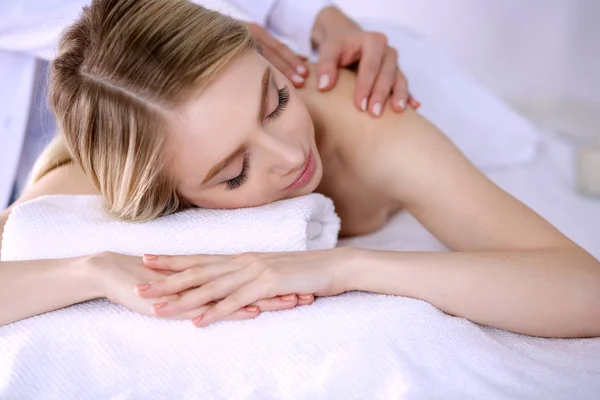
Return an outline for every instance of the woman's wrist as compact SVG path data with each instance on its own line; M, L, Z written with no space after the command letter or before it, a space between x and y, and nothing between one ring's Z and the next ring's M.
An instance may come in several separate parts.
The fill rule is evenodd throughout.
M344 291L367 290L364 286L364 275L369 270L373 257L371 250L354 247L340 247L338 249L342 256L342 262L339 263L338 276Z
M403 252L394 252L356 248L352 248L345 264L343 276L346 291L366 291L384 294L389 294L405 296L409 294L409 279L408 264L404 262Z
M68 269L70 274L79 282L82 288L89 297L90 300L104 297L104 284L106 269L99 264L95 255L88 255L69 259Z
M340 9L334 6L327 6L322 9L317 16L314 23L311 35L312 44L314 49L317 49L332 33L350 29L360 29L360 26L343 13Z

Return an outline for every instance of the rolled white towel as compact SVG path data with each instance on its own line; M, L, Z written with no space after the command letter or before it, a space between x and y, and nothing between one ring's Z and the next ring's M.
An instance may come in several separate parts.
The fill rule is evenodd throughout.
M341 222L335 212L332 200L319 194L310 194L276 202L264 206L231 210L192 209L143 223L127 222L118 219L105 212L101 196L67 195L55 195L42 197L17 206L10 215L3 234L1 261L7 261L72 257L106 251L140 256L145 253L168 254L233 254L247 252L268 252L314 250L332 248L336 246Z

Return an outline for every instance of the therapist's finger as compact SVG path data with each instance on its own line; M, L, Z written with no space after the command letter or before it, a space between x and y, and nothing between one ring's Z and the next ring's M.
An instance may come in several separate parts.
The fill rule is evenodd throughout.
M407 104L408 104L416 110L421 106L421 103L415 99L412 95L409 94L408 100Z
M298 88L304 86L305 80L290 64L280 57L279 53L275 52L268 48L264 48L262 53L265 58L276 68L281 72L292 82L294 86Z
M289 65L291 66L295 73L305 78L308 74L308 70L306 66L304 61L299 57L286 45L279 41L280 40L275 39L272 49L279 57L281 59Z
M364 38L362 52L362 56L359 63L355 93L355 103L361 110L366 111L369 99L371 96L375 82L379 74L386 55L387 45L387 39L385 35L373 31L370 35Z
M344 51L342 42L338 40L330 40L332 41L327 41L320 46L319 51L319 58L316 65L316 69L318 82L318 89L322 91L327 91L334 87L337 81L338 75L338 68L342 52Z
M304 83L304 79L307 75L308 71L304 61L297 56L291 49L273 36L265 29L260 25L253 23L248 23L248 30L253 37L262 47L263 56L292 81L296 85L300 85Z
M396 75L393 91L392 98L392 106L395 111L402 112L410 103L411 97L408 91L408 84L406 78L402 72L398 68Z
M387 100L390 98L397 74L397 54L396 50L390 47L387 52L380 70L374 84L372 93L369 100L368 107L370 114L376 117L379 117L385 107Z

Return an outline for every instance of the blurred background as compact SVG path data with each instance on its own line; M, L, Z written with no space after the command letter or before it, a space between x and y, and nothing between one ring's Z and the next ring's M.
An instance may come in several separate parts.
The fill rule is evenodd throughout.
M564 135L584 136L583 140L587 139L600 141L600 0L422 0L370 0L367 7L364 0L335 0L336 4L351 16L363 20L385 20L409 27L441 45L482 84L547 130L561 131Z
M332 0L346 13L361 23L392 25L410 29L444 51L468 74L521 115L533 122L541 134L554 142L545 143L547 155L552 159L545 168L560 180L553 183L564 194L563 203L556 193L549 197L555 205L554 209L544 210L544 203L535 204L535 209L565 232L592 247L597 244L596 254L600 255L600 0ZM65 25L51 21L35 21L38 31L34 40L39 46L28 48L6 33L8 27L22 38L27 38L26 28L15 25L6 11L17 6L28 16L28 7L36 7L30 14L40 14L40 7L58 15L74 18L79 10L59 10L61 0L11 2L0 0L0 51L11 53L12 61L21 68L32 70L20 75L37 76L35 80L4 79L0 84L0 204L6 204L11 193L14 198L26 182L26 168L16 168L21 171L14 189L12 179L2 179L20 163L31 164L33 160L20 159L21 154L36 154L46 141L32 140L16 145L15 132L27 129L29 137L40 131L52 131L53 119L44 105L45 70L47 63L33 57L50 58L53 54L42 44L55 37ZM0 64L0 77L6 78L14 69L3 60ZM215 9L226 3L219 0L193 0ZM24 103L30 103L29 114L18 113L15 108ZM468 106L469 99L461 99L461 93L454 93L452 97ZM521 199L532 204L536 201L523 195ZM577 218L573 217L574 209L579 213ZM563 215L555 210L566 209ZM400 49L400 63L402 67L402 53Z

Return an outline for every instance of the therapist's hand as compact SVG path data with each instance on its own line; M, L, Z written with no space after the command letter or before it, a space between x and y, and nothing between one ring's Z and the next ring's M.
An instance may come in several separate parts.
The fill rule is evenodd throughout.
M353 21L335 7L325 7L316 18L312 34L313 43L319 53L319 58L317 66L319 89L328 90L334 87L337 80L339 67L347 67L358 64L357 81L354 99L355 104L361 111L367 111L374 116L379 116L389 99L393 109L398 112L402 111L409 105L414 108L418 108L420 104L410 96L406 79L398 65L398 53L393 47L389 46L385 35L381 33L364 31Z
M263 27L255 23L249 22L247 26L250 33L253 37L262 47L262 52L263 56L289 79L293 83L295 87L302 87L308 74L308 70L305 64L306 59L294 53L290 48L274 37Z

